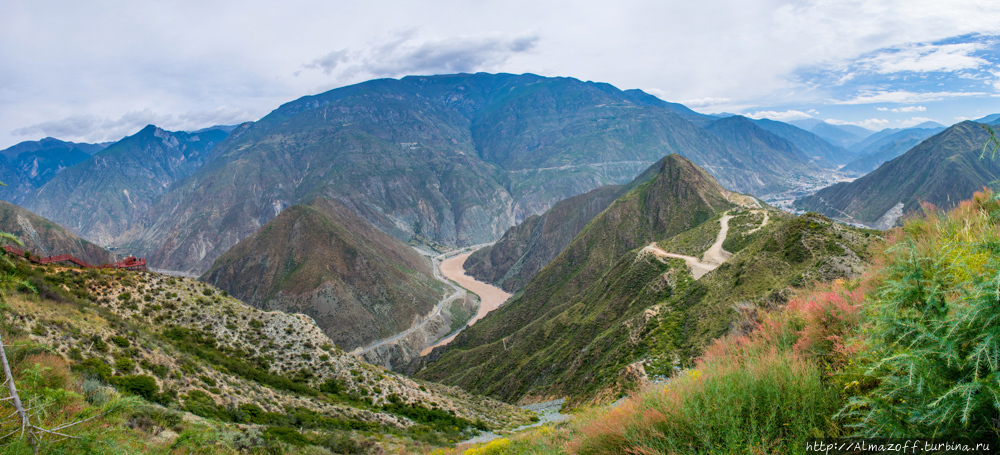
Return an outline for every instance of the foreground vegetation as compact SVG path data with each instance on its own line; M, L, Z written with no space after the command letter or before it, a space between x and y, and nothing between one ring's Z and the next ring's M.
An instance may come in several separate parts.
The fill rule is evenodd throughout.
M809 286L796 293L786 306L754 317L749 331L736 330L711 344L696 365L677 374L664 385L651 386L616 407L579 411L572 423L530 431L520 435L442 453L490 454L567 453L583 454L806 453L806 442L815 438L854 437L933 438L946 441L996 443L1000 438L994 417L1000 412L1000 263L1000 195L984 191L947 213L925 205L923 217L911 219L871 249L873 257L868 272L859 278Z
M362 362L340 351L307 316L255 310L201 282L149 273L132 273L34 265L8 256L7 275L18 289L8 294L0 308L0 330L22 401L29 412L31 424L56 433L38 431L41 453L316 453L366 453L383 451L419 453L469 437L480 431L529 422L529 412L441 385L414 381ZM14 418L0 425L0 453L33 453L30 433L21 433L22 421ZM1 401L0 417L15 414L11 401Z

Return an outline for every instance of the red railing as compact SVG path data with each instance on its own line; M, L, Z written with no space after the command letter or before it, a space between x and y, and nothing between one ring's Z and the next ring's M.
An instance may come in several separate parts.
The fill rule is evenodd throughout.
M31 256L25 256L25 251L9 246L3 246L4 250L16 256L22 257L32 262L40 264L48 264L58 262L69 262L84 268L110 269L110 268L130 270L138 270L147 271L145 258L137 258L130 256L114 263L95 266L88 263L69 254L45 257Z

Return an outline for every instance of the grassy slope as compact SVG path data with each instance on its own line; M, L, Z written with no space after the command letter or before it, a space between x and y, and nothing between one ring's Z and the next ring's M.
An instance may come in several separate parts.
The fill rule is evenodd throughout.
M483 427L501 427L528 420L524 412L491 400L473 396L457 389L409 379L359 361L337 348L307 316L255 310L212 287L196 281L146 273L105 272L33 267L22 264L21 268L42 294L9 297L2 319L8 338L15 337L40 346L59 357L56 362L69 362L79 375L130 390L126 384L143 375L154 379L158 392L145 398L197 414L216 422L257 423L261 432L273 427L304 429L309 441L319 441L328 435L353 435L354 439L377 440L382 444L445 443L470 422L481 422ZM151 425L144 439L150 444L152 434L164 430L164 425ZM450 418L449 427L439 425Z
M350 350L407 329L414 320L427 314L445 292L440 282L433 278L430 262L407 245L379 230L338 202L317 197L308 205L292 206L221 256L202 278L256 307L303 313L312 317L337 345Z
M934 439L966 444L996 443L996 402L987 391L995 387L996 365L977 354L996 351L996 279L1000 255L996 247L1000 202L995 192L978 193L949 212L935 211L925 216L913 217L872 248L875 258L866 262L870 268L861 279L805 287L790 303L755 317L758 324L750 331L716 341L696 367L678 374L668 385L649 388L614 410L595 409L558 428L544 428L514 438L472 448L465 453L484 453L503 446L504 453L806 453L805 442L818 437L896 438L902 440Z

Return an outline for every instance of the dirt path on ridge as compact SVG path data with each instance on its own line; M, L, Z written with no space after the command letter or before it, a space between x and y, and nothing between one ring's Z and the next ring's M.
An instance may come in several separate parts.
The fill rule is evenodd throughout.
M723 250L722 245L727 237L729 229L729 220L734 217L727 212L720 218L720 230L715 241L704 254L702 259L690 256L668 252L657 246L655 242L652 243L643 248L643 251L649 252L659 257L666 257L683 259L690 270L695 280L699 279L709 272L715 269L731 257L733 253Z

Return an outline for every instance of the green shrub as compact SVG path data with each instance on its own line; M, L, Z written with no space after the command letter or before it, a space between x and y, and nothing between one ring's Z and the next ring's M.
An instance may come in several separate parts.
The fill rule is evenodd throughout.
M109 351L109 347L105 341L97 335L91 336L92 348L99 352L105 353Z
M99 379L104 382L107 382L113 372L109 364L103 358L88 358L72 366L73 370L78 372L85 377L90 377Z
M887 251L884 277L873 303L868 355L863 358L862 373L853 384L858 392L841 413L861 436L996 439L1000 433L995 420L1000 409L1000 316L1000 225L1000 201L995 193L978 193L972 200L964 202L950 214L931 211L927 218L907 221L895 246Z
M120 348L127 348L131 345L129 341L126 337L116 335L111 337L110 341Z
M264 437L270 440L278 440L285 443L296 446L302 446L309 445L310 442L307 438L297 431L291 428L285 427L269 427L264 433Z
M336 379L331 378L326 381L320 385L319 390L322 392L333 395L338 395L342 394L345 390L343 383L343 381Z
M155 395L159 393L159 388L154 378L146 375L128 375L126 376L118 376L110 378L110 383L120 391L139 396L151 402Z
M163 365L155 364L145 359L143 359L140 364L143 368L151 372L156 376L161 378L165 378L169 372L169 368Z
M120 372L129 372L133 371L135 367L135 363L132 359L125 357L120 357L115 360L115 369Z

